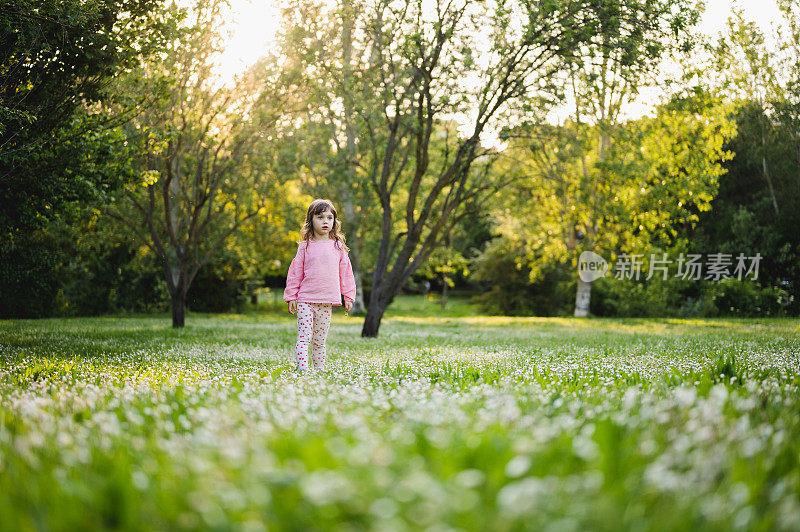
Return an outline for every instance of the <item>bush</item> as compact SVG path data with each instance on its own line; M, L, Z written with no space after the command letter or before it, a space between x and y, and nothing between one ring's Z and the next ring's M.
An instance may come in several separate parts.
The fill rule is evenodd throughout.
M57 296L59 314L72 316L97 315L112 312L165 312L170 310L171 302L162 265L153 252L129 235L119 234L119 228L105 223L89 223L86 227L53 226L52 230L57 236L70 260L61 267L61 289ZM246 298L246 288L240 265L234 256L227 256L223 250L198 272L187 295L187 307L193 311L208 312L222 312L242 309Z
M678 309L685 299L686 282L681 279L669 278L665 280L655 277L649 281L639 281L628 279L617 279L608 275L593 282L590 306L590 313L597 316L632 317L649 317L675 315Z
M574 302L576 282L567 265L553 263L544 267L539 281L530 283L530 268L524 266L517 247L502 238L498 238L488 244L483 252L473 260L471 269L482 290L480 294L473 296L472 301L478 304L483 312L492 314L524 316L528 315L545 316L565 315L569 313Z
M13 244L6 242L0 245L0 318L6 319L27 318L39 318L51 316L55 313L54 303L58 285L58 277L56 271L60 257L60 252L56 240L45 232L36 230L30 233L21 233L18 240Z
M65 268L65 279L63 283L63 303L59 311L61 315L79 316L96 315L112 312L163 312L169 308L169 298L162 269L152 253L144 253L132 247L126 242L106 242L73 258L71 263Z
M714 301L720 315L749 317L756 316L776 316L785 315L790 302L788 292L776 287L762 287L750 280L742 281L735 279L726 279L716 283L711 283L717 285L707 290L714 295Z
M763 288L750 280L726 279L717 282L702 280L685 280L673 277L666 280L635 281L626 279L622 280L611 277L604 277L592 283L591 313L598 316L621 317L665 317L669 316L692 317L737 316L745 317L776 316L785 315L789 304L789 297L786 291L772 287Z
M750 317L786 315L793 304L790 294L781 288L763 287L751 280L730 279L718 281L683 279L671 271L666 280L658 273L648 280L644 274L647 270L646 264L639 279L616 279L612 272L591 283L590 313L595 316L614 317L694 317L735 316ZM544 257L537 259L543 264L539 280L530 283L529 258L523 255L524 243L515 243L501 237L490 242L483 253L473 261L474 277L483 283L485 292L472 298L485 313L510 315L571 315L574 309L578 273L566 264L550 262ZM671 257L688 251L686 247L677 246L666 251ZM661 251L654 247L653 252Z
M241 311L247 301L247 292L246 279L237 274L241 273L234 262L212 261L199 270L189 289L187 296L187 308L199 312L216 312Z
M61 284L58 311L60 315L71 316L98 315L111 312L163 312L169 309L169 298L162 268L153 254L135 242L122 238L112 238L105 230L84 234L77 244L65 245L68 250L64 255L70 259L60 268ZM73 237L71 229L63 229L62 239L66 242Z

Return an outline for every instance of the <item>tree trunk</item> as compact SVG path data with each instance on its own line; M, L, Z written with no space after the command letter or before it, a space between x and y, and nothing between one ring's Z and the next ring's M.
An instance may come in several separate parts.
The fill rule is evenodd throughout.
M588 317L591 298L591 284L584 281L578 277L578 285L577 283L574 317ZM605 159L611 143L610 137L605 133L601 131L599 142L599 148L598 161L602 163ZM571 245L574 250L577 242L576 230L574 224L570 229L568 248ZM597 204L597 192L598 184L596 180L591 191L592 207L593 211ZM586 163L586 156L584 152L581 156L583 174L585 179L589 181L588 167ZM601 118L605 118L605 111L602 111ZM594 234L592 234L592 240L594 241Z
M360 269L357 269L354 265L353 270L356 288L356 294L350 314L355 315L359 315L364 314L366 309L364 301L363 290L363 279L360 273Z
M365 306L363 294L363 278L361 274L360 247L360 243L356 235L356 226L358 223L359 217L356 213L352 198L352 193L349 186L345 186L340 189L343 200L343 208L346 219L355 222L349 238L350 244L350 259L353 272L356 289L356 293L350 315L361 315L365 313ZM350 184L354 178L353 178L348 165L348 177L346 185Z
M448 287L447 276L443 274L442 278L443 282L443 286L442 291L440 303L442 309L445 309L447 303L448 291Z
M181 296L181 291L177 290L175 295L172 296L172 318L173 328L180 328L184 327L185 321L185 311L186 307L185 300L185 296Z
M370 299L370 303L366 313L361 336L364 337L377 337L378 335L382 317L389 303L385 304L384 305L374 293Z
M797 183L798 191L800 191L800 145L796 141L795 146L796 163L797 173Z
M769 171L765 153L766 147L765 120L762 105L762 110L760 122L761 127L762 169L763 175L767 182L771 199L776 216L779 216L779 209L774 188Z
M767 164L766 157L762 154L762 168L763 174L767 182L773 207L775 212L776 216L779 215L779 209L777 201L775 192Z
M355 113L352 102L347 96L344 100L344 113L346 140L345 153L346 180L343 187L341 187L345 215L351 223L358 220L353 200L353 189L352 185L356 180L353 172L356 150L356 133L353 125ZM351 63L352 51L352 33L354 25L353 16L351 12L351 5L348 1L343 3L343 10L344 18L342 26L342 61L343 77L348 91L352 77L352 67ZM365 307L363 293L363 285L359 252L359 243L355 235L355 226L351 240L351 260L356 288L356 294L350 314L357 315L365 314Z
M258 302L258 291L262 285L262 281L257 278L249 279L246 283L246 287L247 293L249 297L250 302L253 306L257 306Z
M578 280L575 308L574 317L589 317L589 308L591 296L591 283L586 282L579 278Z

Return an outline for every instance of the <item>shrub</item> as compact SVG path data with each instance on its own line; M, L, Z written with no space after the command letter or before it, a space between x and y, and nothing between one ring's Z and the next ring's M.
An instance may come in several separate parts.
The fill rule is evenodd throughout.
M3 242L0 246L0 318L8 319L21 318L40 318L54 315L54 305L58 284L56 269L59 262L60 254L57 243L48 233L38 230L31 233L20 233L19 238L15 243Z

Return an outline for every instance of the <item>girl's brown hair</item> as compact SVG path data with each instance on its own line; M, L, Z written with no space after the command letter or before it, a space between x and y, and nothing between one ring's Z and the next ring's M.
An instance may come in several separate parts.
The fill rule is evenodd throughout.
M341 230L341 222L338 217L337 212L332 202L326 199L316 199L309 205L306 216L305 221L300 230L300 235L301 239L298 244L302 243L303 241L308 242L314 234L313 225L313 217L329 209L334 216L334 221L328 237L336 241L344 248L345 252L349 252L349 247L345 244L346 238L344 234Z

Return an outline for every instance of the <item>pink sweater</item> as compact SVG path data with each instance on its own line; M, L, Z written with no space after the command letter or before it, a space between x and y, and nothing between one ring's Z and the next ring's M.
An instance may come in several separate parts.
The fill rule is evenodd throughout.
M304 241L299 244L297 253L292 261L288 272L284 294L284 302L294 301L312 303L330 303L334 305L341 305L342 294L347 301L353 301L356 294L356 288L351 264L348 255L339 242L333 239L328 239L323 241Z

